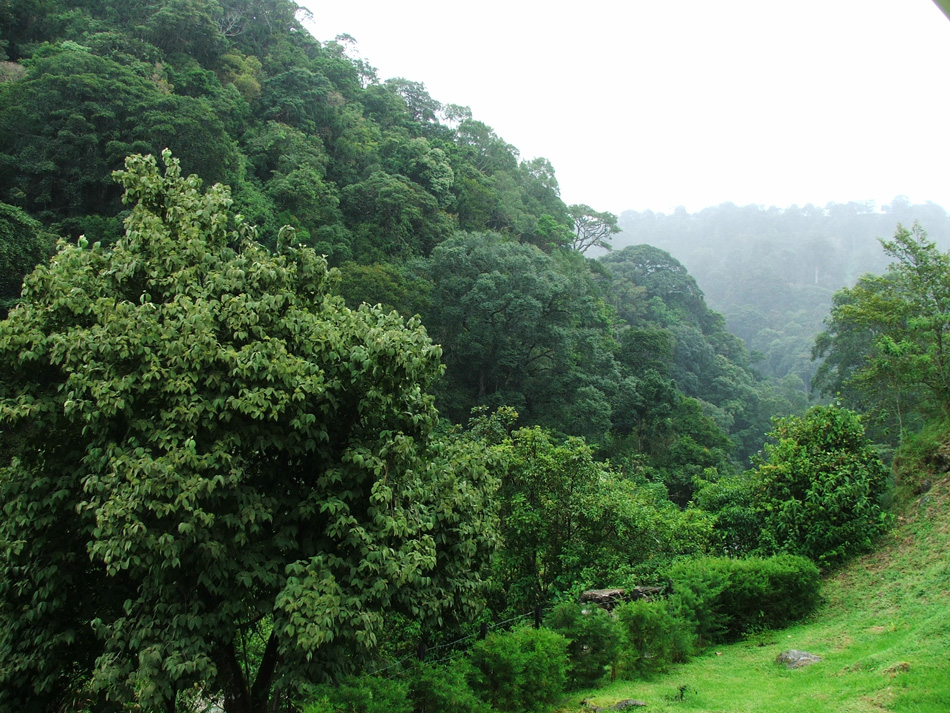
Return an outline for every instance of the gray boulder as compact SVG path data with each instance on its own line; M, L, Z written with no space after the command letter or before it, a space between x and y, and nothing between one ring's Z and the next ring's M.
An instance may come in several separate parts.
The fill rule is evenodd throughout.
M783 664L789 669L796 669L822 661L821 657L799 650L789 650L779 654L775 662Z

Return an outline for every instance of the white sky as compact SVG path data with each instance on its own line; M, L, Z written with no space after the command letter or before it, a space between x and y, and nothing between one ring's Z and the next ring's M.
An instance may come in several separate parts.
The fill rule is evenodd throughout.
M898 195L950 207L950 25L931 0L591 0L571 4L548 0L352 0L297 0L314 14L307 26L323 42L345 32L357 39L359 55L378 69L381 78L399 76L424 83L433 99L467 106L527 159L543 155L553 163L565 202L589 204L598 210L650 209L667 213L680 204L692 211L724 202L781 206L874 200L879 207Z

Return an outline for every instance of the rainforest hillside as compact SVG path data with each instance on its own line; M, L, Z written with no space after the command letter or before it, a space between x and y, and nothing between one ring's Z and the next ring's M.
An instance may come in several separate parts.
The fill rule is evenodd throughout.
M689 474L742 461L759 449L772 415L802 410L805 394L799 383L767 383L752 370L748 351L707 307L694 280L679 262L657 248L633 247L593 263L578 251L609 238L617 219L583 205L564 205L553 168L544 158L526 159L463 106L443 105L413 79L379 80L370 64L347 55L348 39L322 44L303 30L297 5L287 0L224 0L21 2L0 4L3 61L0 89L0 195L4 245L4 299L15 300L21 276L47 253L56 237L113 243L128 212L112 174L129 154L171 151L187 173L230 186L236 212L257 227L258 240L273 248L280 226L291 225L302 243L313 247L341 270L338 290L351 306L379 302L406 315L418 314L443 350L447 373L437 388L442 414L462 422L474 406L513 406L525 422L588 438L614 457L642 457L659 479L682 466Z
M827 215L799 220L815 242L773 255L759 211L721 207L704 216L615 215L562 201L553 167L544 158L526 158L465 107L441 104L417 79L381 79L344 37L322 44L307 33L291 0L0 0L0 699L0 710L187 713L215 708L234 713L376 711L549 711L570 691L602 684L609 675L640 679L718 645L804 617L818 604L821 577L874 547L890 525L889 497L928 488L914 463L944 472L950 400L950 262L918 225L883 228L886 269L835 293L826 327L816 342L822 383L840 399L808 408L807 374L799 368L766 369L709 305L686 260L730 309L756 304L758 331L734 327L756 348L766 326L782 338L809 339L825 291L876 264L850 233L825 235ZM876 428L899 444L900 492L860 414L841 405L874 410ZM707 254L686 239L707 222L742 245ZM578 601L584 591L620 588L616 616ZM637 237L592 260L620 228ZM772 282L808 297L801 305L771 295ZM716 271L725 271L738 297L728 302ZM849 258L823 262L827 243Z

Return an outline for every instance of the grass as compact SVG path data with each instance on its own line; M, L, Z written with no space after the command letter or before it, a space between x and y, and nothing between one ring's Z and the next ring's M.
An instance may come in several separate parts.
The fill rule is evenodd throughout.
M604 687L575 693L558 710L562 713L589 710L581 702L605 708L627 698L646 702L649 713L770 713L777 710L799 713L867 713L885 711L897 713L948 713L950 709L950 481L944 480L910 504L877 551L854 562L825 581L822 592L824 602L810 620L786 630L764 633L736 644L706 649L701 655L652 678L617 682ZM774 662L780 652L799 648L824 658L822 662L791 671Z

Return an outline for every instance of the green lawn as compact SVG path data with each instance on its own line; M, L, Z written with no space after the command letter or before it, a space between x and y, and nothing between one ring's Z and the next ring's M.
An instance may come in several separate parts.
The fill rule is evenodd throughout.
M592 705L609 706L628 697L645 701L648 707L630 710L717 713L856 713L887 711L898 713L950 713L950 484L945 480L911 505L875 553L858 560L823 584L824 603L810 621L786 630L766 633L737 644L708 649L694 660L646 680L620 681L603 688L573 694L559 710L564 713L583 710L581 700L588 699ZM823 657L823 661L795 671L773 662L780 652L794 647Z

